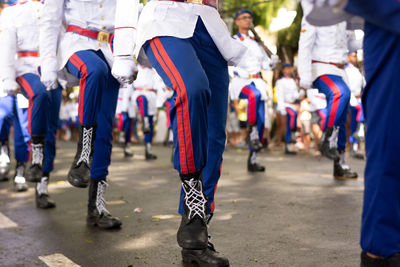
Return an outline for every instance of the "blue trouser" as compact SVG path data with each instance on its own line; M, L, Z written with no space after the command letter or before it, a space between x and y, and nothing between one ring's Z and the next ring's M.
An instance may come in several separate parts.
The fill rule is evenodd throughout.
M29 99L28 118L28 128L31 136L36 136L41 135L45 136L45 145L43 169L43 173L50 173L54 167L54 159L56 155L56 134L58 127L60 104L61 106L62 89L59 85L56 89L47 91L44 85L40 81L40 76L30 73L29 73L18 77L17 80L22 90L23 95Z
M27 162L29 157L29 147L30 135L28 131L28 109L24 109L18 108L17 103L17 98L13 96L8 96L0 98L0 141L8 140L10 131L11 125L14 124L14 149L15 157L16 161L21 162Z
M251 125L257 125L257 129L259 134L259 138L260 142L263 142L264 132L265 126L264 128L265 122L265 104L263 100L261 100L261 95L260 91L256 87L253 82L243 88L239 96L240 99L248 99L248 104L247 111L248 123ZM253 149L249 147L250 151Z
M286 143L290 143L296 140L292 140L291 136L291 132L297 129L297 112L291 108L290 107L286 107L286 117L287 115L286 122L286 130L285 141Z
M154 130L153 116L149 116L148 113L148 100L146 96L145 95L141 95L137 97L136 101L139 108L140 113L142 118L146 117L148 118L150 131L149 133L145 134L144 139L145 143L151 143L152 141L153 134Z
M364 122L364 118L362 108L362 104L360 103L359 102L357 106L349 106L351 119L350 126L350 133L349 142L352 143L358 143L358 140L353 137L353 135L357 129L359 123L360 123Z
M399 137L400 129L399 104L400 94L400 81L398 77L400 57L400 35L379 28L367 22L365 28L364 46L365 68L367 85L363 92L362 99L367 130L366 135L366 166L364 180L365 184L361 231L361 246L363 251L377 255L387 257L400 251L400 141ZM399 5L395 0L392 5Z
M326 112L326 123L325 128L330 127L338 126L339 130L337 146L338 150L344 150L346 145L346 132L345 126L347 118L347 114L350 97L350 90L347 85L340 76L332 75L329 74L318 77L314 82L313 85L316 88L326 96L327 103Z
M121 113L120 120L123 122L120 122L121 126L120 132L121 131L123 131L125 136L125 143L129 143L131 142L132 128L132 120L129 116L128 112L121 112L120 115Z
M182 39L171 37L157 37L145 43L144 49L150 61L167 86L174 89L176 93L175 104L171 111L171 119L173 127L174 141L174 166L180 174L191 174L202 170L203 191L208 198L208 212L213 212L215 204L214 199L215 190L221 173L222 158L226 138L225 129L227 117L229 77L227 63L218 50L200 18L199 18L192 38ZM183 215L183 207L182 202L183 194L181 194L179 212Z
M175 104L175 98L174 96L168 99L164 102L164 106L166 111L167 119L167 128L169 129L173 128L172 127L170 116L170 113L171 109Z
M94 143L93 159L91 169L91 178L96 179L105 179L108 174L108 167L111 161L112 139L113 122L115 114L118 97L118 93L120 84L111 74L111 70L104 56L100 50L96 51L90 50L77 51L72 55L66 65L68 72L80 79L79 103L79 123L84 126L97 125L96 137Z

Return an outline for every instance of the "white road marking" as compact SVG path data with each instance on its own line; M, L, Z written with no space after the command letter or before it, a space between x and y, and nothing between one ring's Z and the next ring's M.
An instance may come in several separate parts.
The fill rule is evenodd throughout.
M8 228L17 227L18 225L13 221L0 212L0 228Z
M47 266L52 267L80 267L80 265L75 264L75 263L62 254L58 253L54 254L45 256L39 256L39 259L44 262Z

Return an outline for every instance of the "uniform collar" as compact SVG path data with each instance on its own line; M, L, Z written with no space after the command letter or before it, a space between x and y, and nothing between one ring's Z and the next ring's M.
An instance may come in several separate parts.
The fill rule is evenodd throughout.
M236 34L241 41L245 40L247 38L254 39L254 37L247 35L242 35L240 32L236 32L238 33Z

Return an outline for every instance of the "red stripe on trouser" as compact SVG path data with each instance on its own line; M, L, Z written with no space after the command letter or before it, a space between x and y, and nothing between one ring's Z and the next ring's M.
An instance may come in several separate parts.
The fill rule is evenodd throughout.
M360 122L360 120L362 109L360 105L357 105L356 108L357 108L357 112L356 121L359 122Z
M326 83L331 90L334 94L331 110L329 115L328 126L329 127L333 127L339 104L341 94L339 89L337 86L328 76L324 75L320 77L323 82Z
M293 130L295 125L295 115L294 111L291 110L293 109L287 108L286 107L286 111L289 113L290 117L290 126L291 130Z
M188 98L185 85L180 74L165 50L159 38L154 38L149 42L153 52L157 60L171 81L173 88L177 93L179 101L176 101L175 105L177 113L178 136L181 170L182 174L195 173L196 169L194 161L193 148L191 133L190 119L189 115Z
M137 99L139 103L139 107L140 113L143 119L143 117L145 117L144 107L143 98L144 97L141 96L137 97Z
M244 93L248 98L248 120L249 124L253 125L256 124L256 97L253 91L249 88L245 86L244 88L243 86L242 93Z
M83 117L84 99L86 84L86 80L88 75L87 68L86 64L75 54L73 54L69 59L72 64L81 72L80 84L79 97L78 109L79 117L80 124L83 124Z
M123 128L123 116L122 112L118 114L119 119L118 126L119 131L122 132Z
M321 126L320 126L322 131L324 131L325 127L326 120L326 116L325 115L322 111L319 110L317 111L321 118Z
M23 89L27 92L29 100L28 113L28 130L31 135L32 135L31 125L32 121L32 116L33 102L34 94L33 90L30 85L26 80L24 77L20 76L17 78L17 82L23 87Z

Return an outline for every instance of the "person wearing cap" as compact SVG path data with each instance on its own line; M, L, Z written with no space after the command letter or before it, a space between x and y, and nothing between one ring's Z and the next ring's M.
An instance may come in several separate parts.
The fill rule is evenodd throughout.
M252 11L244 9L239 9L235 14L235 23L238 28L238 33L232 37L239 43L243 44L247 49L243 60L236 66L230 69L231 76L233 76L230 83L230 96L234 106L238 105L239 99L248 99L248 121L249 127L247 140L249 145L250 152L248 158L248 171L253 172L261 172L265 171L265 167L259 164L257 160L257 153L262 147L264 131L265 115L265 102L268 98L267 93L267 85L261 75L261 70L269 70L273 69L280 59L275 55L269 58L263 48L249 33L252 26Z
M352 171L345 161L346 135L346 124L350 94L346 73L344 69L348 48L355 49L359 43L355 42L353 38L348 38L346 31L346 22L342 22L328 27L317 27L310 25L303 16L299 45L299 57L298 70L300 78L300 87L305 89L316 88L321 92L325 94L327 103L326 124L323 136L319 146L319 149L322 155L334 161L333 176L337 179L357 179L358 174ZM308 0L301 1L305 16L312 10L312 3Z
M174 167L178 170L182 183L179 212L183 216L177 235L177 241L182 250L182 258L184 262L196 262L201 266L229 266L229 261L218 255L209 240L207 226L214 212L215 206L214 197L222 166L222 156L225 146L226 135L225 130L227 118L229 75L228 76L228 64L238 64L246 48L241 44L232 39L226 26L220 17L216 0L168 0L166 1L151 1L146 4L139 19L135 52L136 56L142 48L167 87L171 88L176 92L175 103L170 112L174 135ZM126 80L131 77L113 68L114 75ZM134 41L132 37L129 42L118 42L118 45L133 47ZM116 38L113 45L117 45Z
M288 63L284 63L282 66L282 72L283 76L277 80L276 85L277 107L277 112L283 115L286 115L286 122L285 149L285 154L291 155L292 154L296 154L296 151L290 145L296 143L295 137L295 133L297 129L297 124L298 106L300 98L298 87L295 81L292 76L292 65Z
M19 88L24 96L29 99L28 117L29 121L28 127L31 135L31 163L27 171L26 176L27 180L33 182L37 182L36 189L36 205L40 208L51 208L55 207L55 202L50 199L47 188L51 171L53 170L54 161L56 149L55 145L61 99L61 93L62 89L59 85L48 91L46 86L40 82L39 36L40 13L43 5L37 1L23 2L7 7L2 14L1 50L0 71L5 92L14 96Z
M358 159L364 159L364 155L359 152L359 145L362 140L364 136L364 117L362 108L361 97L362 90L365 86L365 79L358 68L356 67L357 63L357 52L349 52L348 57L348 64L346 64L345 69L349 81L349 85L351 92L351 96L349 104L350 116L351 119L350 124L350 131L349 142L351 145L351 156Z
M119 228L122 224L119 218L112 216L105 206L105 191L107 184L106 180L111 159L112 139L112 132L120 83L111 75L111 66L125 73L131 74L130 79L121 81L121 84L131 83L137 69L130 52L134 48L127 45L111 45L112 41L117 41L123 34L125 38L133 38L137 21L139 4L137 0L106 0L102 1L90 0L85 1L65 0L46 1L41 15L40 44L42 72L41 80L47 88L56 88L58 74L64 76L71 85L79 84L79 138L76 154L67 177L69 183L76 187L83 188L89 187L89 195L87 219L87 224L99 227L103 229ZM116 13L123 13L119 20L115 20ZM66 28L66 33L60 36L64 24ZM129 10L133 13L128 14L125 10Z
M399 132L400 119L398 113L400 94L400 82L398 78L400 57L400 2L388 0L374 0L364 1L360 0L338 1L333 0L327 1L320 0L316 4L323 5L333 13L333 19L324 23L336 23L340 19L338 10L343 9L350 14L362 17L365 21L364 32L364 64L366 83L362 96L362 101L365 114L365 122L367 127L365 139L366 145L366 165L364 179L365 187L361 226L361 267L400 266L400 175L400 158L397 153L400 149Z

